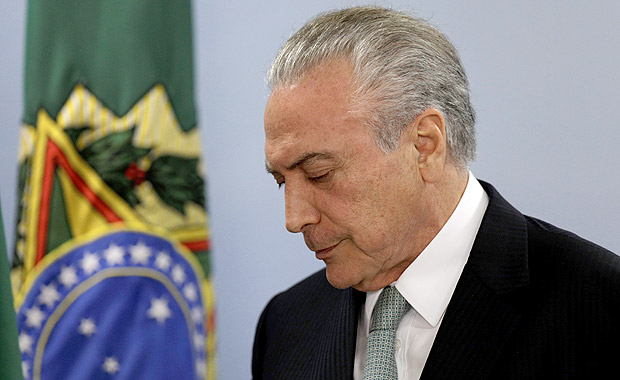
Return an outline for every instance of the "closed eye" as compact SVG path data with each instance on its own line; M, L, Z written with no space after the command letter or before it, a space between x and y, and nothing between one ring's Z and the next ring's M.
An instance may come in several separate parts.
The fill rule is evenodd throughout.
M308 178L310 181L319 183L324 182L328 180L331 173L331 171L328 171L323 174L319 175L308 175Z

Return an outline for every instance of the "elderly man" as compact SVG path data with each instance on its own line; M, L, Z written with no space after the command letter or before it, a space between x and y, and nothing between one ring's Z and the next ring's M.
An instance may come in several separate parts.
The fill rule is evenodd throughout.
M395 11L374 7L360 7L320 14L290 38L278 54L268 75L272 91L265 110L266 166L285 193L287 230L302 233L308 247L327 267L272 299L260 318L255 339L252 370L254 379L527 379L600 378L612 368L620 342L620 258L602 248L544 222L522 215L503 199L492 186L477 180L467 168L475 153L474 113L469 98L468 82L456 50L442 34L423 21Z

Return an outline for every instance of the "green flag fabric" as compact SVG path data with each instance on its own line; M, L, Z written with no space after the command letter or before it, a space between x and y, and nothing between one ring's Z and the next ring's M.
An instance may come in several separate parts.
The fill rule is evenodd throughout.
M72 0L49 1L45 0L30 0L28 10L24 122L34 125L40 106L44 107L51 116L56 117L76 83L81 83L90 89L109 108L117 115L125 115L155 83L160 83L166 88L182 130L190 130L196 126L193 77L191 5L189 1L141 0L76 1Z
M9 264L7 255L1 209L0 210L0 327L0 346L2 349L2 354L0 354L0 379L5 380L22 380L21 356L18 348L17 329L13 304L13 300L9 276Z
M201 147L194 102L191 4L189 0L62 0L56 1L30 0L28 4L23 125L20 132L19 175L19 199L11 280L16 292L17 322L25 379L92 379L113 377L139 379L216 379L214 292L210 274L210 245Z

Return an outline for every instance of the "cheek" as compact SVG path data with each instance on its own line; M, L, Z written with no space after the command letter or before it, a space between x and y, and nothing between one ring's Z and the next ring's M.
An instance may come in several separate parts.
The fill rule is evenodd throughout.
M372 215L374 207L370 204L363 188L357 187L353 184L334 187L317 198L317 204L321 205L320 207L322 215L335 225L352 232L357 230L364 229L365 226L371 224L371 220L376 218Z
M335 186L332 192L333 196L330 200L341 215L349 215L368 220L385 218L387 207L392 203L390 199L394 190L389 183L391 175L383 171L376 172L370 171L361 176L346 178L339 182L339 186Z
M326 219L337 228L338 233L346 235L358 249L369 256L376 256L378 251L382 250L389 245L390 231L392 227L390 224L391 219L386 217L385 205L375 199L372 200L363 193L364 189L352 189L347 198L335 197L326 200L326 204L330 205L329 212L325 213Z
M399 189L403 192L396 192L397 187L372 186L372 187L358 188L359 192L357 198L352 202L355 206L351 213L351 217L355 227L355 238L357 243L375 257L390 256L389 252L399 238L403 231L412 223L411 194L406 195L406 189Z
M400 169L391 164L380 166L350 167L346 174L342 173L334 179L333 186L327 190L318 194L317 202L320 206L325 225L335 228L339 234L345 234L363 251L369 254L385 249L398 223L394 217L403 212L402 195L403 184L394 180L403 177L398 174Z

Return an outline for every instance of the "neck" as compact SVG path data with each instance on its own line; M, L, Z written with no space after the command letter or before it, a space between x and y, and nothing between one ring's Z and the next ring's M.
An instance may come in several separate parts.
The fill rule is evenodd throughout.
M364 291L378 290L396 281L409 266L435 237L446 223L458 205L463 195L467 185L469 176L468 170L449 166L446 170L440 181L426 184L425 193L424 212L416 218L417 222L412 223L410 236L415 237L402 242L400 247L406 247L407 252L411 252L406 259L396 263L386 263L390 270L376 276L370 284L359 284L353 287L359 290Z
M451 165L447 165L445 169L444 174L439 181L426 184L426 199L428 199L426 206L427 211L424 216L424 220L419 221L422 225L418 227L419 234L417 234L416 244L412 252L415 252L415 257L412 258L411 262L416 258L440 231L446 223L458 205L465 191L468 182L469 174L468 169L461 169Z

